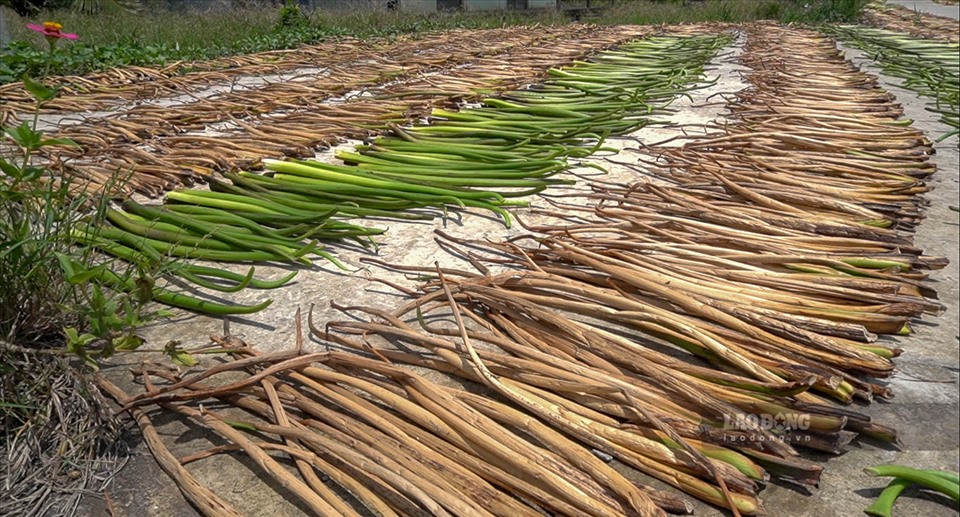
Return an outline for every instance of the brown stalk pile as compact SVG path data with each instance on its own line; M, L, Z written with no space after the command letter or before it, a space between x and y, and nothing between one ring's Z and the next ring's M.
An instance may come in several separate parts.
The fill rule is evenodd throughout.
M929 39L946 41L954 43L960 42L960 35L957 20L913 10L903 6L890 4L878 4L865 10L863 14L863 21L870 25L895 31L907 33L917 37Z
M220 94L196 102L170 106L142 106L123 113L60 129L55 135L81 144L80 148L58 148L47 157L66 172L91 182L93 190L109 184L117 174L131 177L126 189L154 196L214 172L257 166L260 159L288 156L312 156L317 147L334 144L344 138L364 138L385 127L388 122L404 122L424 115L432 106L479 98L481 91L505 90L534 82L548 69L650 31L645 29L574 26L561 34L555 28L538 37L534 31L518 38L487 41L450 41L421 53L409 47L393 59L386 55L388 74L379 63L358 61L316 81L275 83L259 89ZM355 91L348 99L333 101L335 96ZM407 76L398 82L391 82L391 73Z
M832 41L807 31L756 24L750 27L742 63L750 67L749 88L736 95L722 131L675 148L651 147L657 154L645 171L650 180L628 185L592 183L590 208L559 202L539 212L558 221L526 229L532 233L503 243L457 239L438 231L444 247L470 262L478 272L411 266L386 266L433 277L416 290L383 281L411 298L400 308L338 307L356 318L310 329L316 337L353 350L303 354L301 337L295 350L262 356L232 337L214 339L234 359L187 377L152 365L135 371L146 391L130 397L104 380L101 384L136 417L157 457L188 497L207 515L237 515L227 502L198 483L182 465L220 453L243 450L315 514L442 515L656 515L687 510L676 497L629 480L605 462L611 459L740 516L763 513L758 492L771 475L807 486L818 482L823 466L802 456L804 449L838 454L857 434L897 444L896 432L845 404L892 396L882 379L891 375L899 349L878 342L878 335L907 333L911 319L943 310L925 281L926 270L945 266L913 245L909 233L920 220L931 146L922 134L899 123L900 107L869 77L844 60ZM165 449L141 408L157 405L195 420L227 440L228 444L178 459ZM435 382L437 372L459 378L467 390ZM273 455L290 458L300 476L280 465ZM209 410L215 400L228 403L229 410ZM215 375L231 373L230 381L213 382Z
M448 277L406 293L416 300L392 312L356 307L371 320L330 323L328 329L364 337L360 341L331 334L330 339L387 360L430 368L479 382L561 430L639 470L712 503L750 513L758 511L754 483L772 474L802 483L816 483L821 467L799 457L796 447L839 453L856 433L896 443L895 431L839 404L893 395L879 379L890 376L900 349L877 343L878 335L908 332L910 319L943 311L925 280L925 270L943 267L945 260L923 256L907 233L920 221L924 178L932 172L930 143L919 132L896 124L901 110L874 80L843 60L832 41L809 32L765 26L752 28L742 61L751 68L750 85L730 107L733 114L725 131L659 154L671 166L652 168L653 181L625 186L594 184L595 209L564 205L540 213L564 219L564 224L526 227L535 234L503 244L449 239L482 273L446 271ZM676 445L691 457L663 456L651 449L620 449L615 438L624 430L665 446ZM748 425L771 415L803 425L788 431ZM487 263L511 267L513 272L489 274ZM451 314L456 326L431 321ZM696 452L711 460L696 464ZM677 473L692 475L701 486Z
M133 413L154 455L195 506L206 515L241 515L230 504L197 482L183 466L218 453L242 450L256 460L265 472L291 491L315 515L406 515L535 516L544 511L568 515L664 515L661 508L684 513L688 506L674 495L634 484L573 440L508 405L433 382L407 369L345 352L258 354L232 337L217 343L234 351L235 360L185 378L161 367L149 366L135 371L148 390L132 398L101 377L101 387ZM226 439L230 444L176 459L165 447L141 407L155 404L193 420ZM214 398L247 411L246 417L191 404ZM226 385L203 384L216 374L244 372L251 374ZM277 462L268 452L289 456L295 464L298 477Z
M228 85L240 78L282 74L304 69L329 67L339 71L361 65L382 71L383 75L407 73L425 66L441 66L461 57L452 54L451 50L473 54L479 49L500 48L506 45L522 44L534 38L553 38L567 36L572 29L564 27L547 27L532 31L525 26L498 29L480 30L460 29L427 34L417 38L406 36L391 38L360 40L345 38L290 50L281 50L249 54L195 62L177 62L158 69L129 66L79 77L71 76L51 78L50 82L61 89L62 96L44 106L44 113L73 113L108 109L128 102L188 94L216 85ZM0 85L0 96L5 102L0 108L0 123L7 125L16 119L16 114L33 112L33 101L25 92L21 82Z

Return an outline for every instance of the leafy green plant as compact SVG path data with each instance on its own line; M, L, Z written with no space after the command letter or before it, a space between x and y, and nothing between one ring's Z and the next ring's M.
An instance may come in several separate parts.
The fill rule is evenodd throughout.
M36 103L33 119L12 127L1 128L3 137L15 145L16 151L0 157L0 309L0 338L14 344L48 344L66 341L66 350L95 365L92 353L101 358L108 357L118 350L132 350L143 344L135 332L146 321L166 314L148 313L144 306L152 300L153 284L151 273L138 266L118 274L131 285L144 287L125 291L107 290L96 281L105 264L97 264L94 252L77 241L78 228L96 227L104 215L107 203L104 197L93 197L68 177L52 178L36 158L46 147L78 145L67 139L46 137L42 131L36 129L40 111L45 104L56 98L58 91L24 75L22 84ZM60 25L48 21L46 29L56 28L55 34L48 32L49 56L55 56Z
M154 271L149 271L139 265L114 272L115 264L97 261L92 250L77 240L78 228L96 228L106 211L106 201L83 194L67 179L55 180L50 178L43 167L31 163L31 157L44 147L76 144L66 139L47 138L26 121L18 126L4 129L5 135L19 147L21 159L17 161L0 156L0 168L6 177L0 184L0 260L2 289L0 293L0 336L13 343L61 341L53 336L63 331L67 350L95 366L97 359L106 359L117 351L137 349L144 341L135 333L145 323L170 314L166 311L147 311L146 306L153 298ZM25 77L24 84L37 101L38 107L55 97L55 91ZM113 277L135 288L126 290L106 289L99 280L109 266ZM159 270L167 265L158 261L154 266Z
M25 76L22 83L36 103L32 120L0 129L0 257L0 418L5 432L0 435L0 456L6 460L1 477L5 495L0 500L0 515L27 515L41 513L64 515L75 513L81 494L102 490L102 479L109 479L122 463L115 460L120 450L121 425L106 407L86 368L77 367L76 356L93 366L116 351L136 349L144 342L136 333L143 323L166 313L151 313L144 310L152 295L152 272L132 267L124 275L141 288L128 292L116 292L93 281L97 271L106 266L87 246L78 246L74 237L77 226L99 221L106 203L100 198L83 194L85 186L67 177L52 177L37 158L50 146L76 145L69 140L50 138L36 129L39 110L57 96L57 90ZM197 360L174 342L155 351L169 356L178 365L192 366ZM58 38L59 25L51 22L40 28L48 38ZM54 41L48 40L47 58L54 61L60 55Z
M363 38L392 36L455 28L473 28L566 23L562 13L553 10L533 13L521 11L489 13L482 12L424 13L397 12L374 8L337 11L316 11L309 16L297 10L236 7L212 12L176 12L155 8L147 16L124 10L113 10L90 15L72 10L56 11L49 14L85 36L82 41L60 48L55 55L48 55L41 39L30 31L15 25L10 26L12 39L0 51L0 84L16 81L25 73L39 77L48 65L51 74L78 75L125 65L158 66L177 61L194 61L247 53L293 48L306 44L314 44L332 37L349 36ZM189 65L184 65L181 72L190 72ZM291 11L284 22L281 15Z
M2 128L3 136L17 146L19 158L0 156L0 169L4 177L0 184L0 296L0 335L11 341L30 341L48 336L70 321L69 317L62 318L62 306L69 303L73 293L62 277L53 254L58 250L66 250L70 244L62 239L63 233L74 221L82 200L70 200L68 182L47 181L43 178L45 170L32 162L32 158L41 148L54 145L75 145L70 141L46 138L27 121L17 126ZM24 76L24 86L36 101L37 110L56 96L56 91Z
M279 12L279 19L277 28L282 30L301 27L309 25L309 20L300 7L299 3L292 0L287 0L281 8Z
M87 268L68 255L60 253L56 257L68 283L78 288L78 293L83 302L80 306L80 320L89 331L82 333L75 327L65 327L66 351L81 358L96 369L98 359L107 359L118 351L130 351L138 349L145 341L136 333L143 325L158 318L173 316L168 310L147 311L146 305L153 300L154 277L146 271L130 269L128 274L136 273L134 284L138 288L130 293L106 291L101 284L92 281L106 270L109 265L101 263Z

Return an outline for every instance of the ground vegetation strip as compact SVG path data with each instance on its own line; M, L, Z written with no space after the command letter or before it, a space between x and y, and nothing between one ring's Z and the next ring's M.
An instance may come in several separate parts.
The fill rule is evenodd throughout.
M309 16L295 7L256 8L231 1L213 9L179 9L170 5L154 6L138 12L119 9L111 13L83 13L73 9L62 9L36 13L20 18L5 10L7 25L0 54L0 83L17 82L24 73L35 77L46 70L62 76L94 75L120 67L128 66L161 69L173 74L181 74L204 69L202 60L229 64L230 58L256 53L282 51L343 39L368 40L387 39L460 29L498 28L521 25L558 25L569 21L561 12L550 9L534 13L520 11L435 13L403 12L370 6L360 9L318 9ZM42 39L28 29L25 24L54 19L81 37L73 44L60 48L51 62Z
M818 483L823 467L808 451L840 453L856 435L896 444L898 433L848 404L893 396L882 380L890 376L901 350L879 336L909 334L911 319L943 311L925 275L946 261L924 255L910 237L922 217L932 146L920 131L910 128L894 98L844 58L832 39L811 31L760 23L748 27L741 61L749 88L727 98L730 117L710 135L687 138L680 148L646 142L636 181L624 185L594 181L589 207L547 197L552 207L538 211L556 222L525 227L530 233L507 241L469 240L438 233L446 248L474 266L472 271L404 263L384 266L420 275L424 283L414 288L384 281L408 298L404 305L388 308L338 306L353 318L338 322L308 322L309 331L332 350L306 354L302 329L290 351L262 355L233 335L214 338L214 347L232 352L233 360L188 374L152 365L134 371L144 390L128 395L102 377L100 382L149 434L153 427L144 410L157 407L185 417L222 437L225 444L176 460L159 440L150 444L187 497L205 514L237 513L228 501L198 484L182 466L221 453L242 451L314 513L406 515L425 512L436 515L660 515L688 511L678 496L630 481L605 461L614 459L697 498L742 515L761 514L760 486L772 477L812 486ZM433 372L457 377L468 389L451 387ZM279 464L273 454L295 463L297 475ZM317 478L319 470L343 490L339 492Z
M364 3L362 9L348 4L312 3L313 10L278 2L215 2L86 0L73 2L74 6L97 4L98 8L42 10L38 3L21 0L5 0L5 4L34 5L22 19L5 10L9 21L0 53L0 84L19 81L24 73L35 77L47 70L57 75L74 76L132 66L150 74L150 69L163 69L165 76L190 73L204 66L198 61L269 51L280 51L346 38L367 41L379 38L414 37L435 31L505 27L562 25L582 17L606 25L635 24L641 25L778 20L785 23L853 22L867 0L811 0L801 3L791 0L732 0L701 2L638 0L627 2L596 1L590 9L580 0L558 2L558 9L457 10L426 13L407 9L388 9L385 4ZM31 32L25 24L54 19L82 37L72 45L61 47L51 61L42 38ZM142 9L126 9L119 5L141 5ZM72 2L59 1L60 8ZM191 8L208 4L212 8Z

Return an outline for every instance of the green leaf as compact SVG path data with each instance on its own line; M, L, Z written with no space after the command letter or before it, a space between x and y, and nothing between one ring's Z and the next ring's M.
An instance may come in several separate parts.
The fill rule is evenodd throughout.
M82 147L78 143L68 138L48 138L40 141L38 146L59 146Z
M27 410L34 409L34 406L22 404L0 401L0 408L5 409L23 409Z
M140 316L139 312L135 310L129 297L123 297L122 302L123 307L122 311L123 317L123 324L130 328L137 327L140 323Z
M89 355L86 350L81 350L76 354L85 362L95 371L99 371L99 365L96 360Z
M249 423L238 421L227 420L223 420L223 422L229 425L234 428L247 431L254 432L258 431L256 427Z
M38 103L48 102L57 96L58 92L55 88L49 88L39 82L32 79L24 73L23 82L25 88Z
M116 350L134 350L140 347L144 342L143 338L132 334L118 337L113 339L113 343Z
M17 166L0 157L0 171L9 176L15 179L22 179L22 173L21 169Z
M24 181L35 181L45 174L45 169L41 167L32 166L28 166L23 169L23 176L21 179Z
M56 257L64 273L68 279L73 276L77 274L74 267L75 263L72 258L62 253L55 253Z
M192 355L187 352L179 350L176 350L169 354L174 363L180 366L189 367L195 366L198 362Z
M95 335L102 336L108 336L108 329L104 323L101 318L96 316L98 315L94 314L89 316L89 323L91 332Z
M84 270L78 273L68 274L67 279L68 282L73 285L79 285L88 282L92 278L96 276L99 272L99 268L93 268Z
M23 122L22 124L13 128L4 128L4 132L20 146L25 149L31 150L36 149L41 139L42 133L31 128L27 122Z
M117 314L118 303L113 299L108 299L104 306L104 314L113 315Z
M92 290L91 297L91 304L92 308L98 311L102 311L106 305L106 298L103 293L103 291L99 285L94 285Z
M171 341L164 346L165 353L172 359L172 361L179 366L190 367L194 366L199 363L192 355L178 348L179 341Z
M64 333L65 333L69 342L75 342L79 341L79 336L78 332L75 328L71 327L64 328Z
M103 322L105 326L111 329L122 329L124 325L124 321L114 312L111 312L109 306L105 311L106 313L103 317Z
M80 334L74 327L68 327L63 330L67 338L67 351L79 355L84 352L84 348L96 339L96 336L88 333Z
M14 191L7 182L0 181L0 203L7 202L18 202L25 196L20 192ZM6 253L6 249L4 253L0 253L0 257L3 257Z

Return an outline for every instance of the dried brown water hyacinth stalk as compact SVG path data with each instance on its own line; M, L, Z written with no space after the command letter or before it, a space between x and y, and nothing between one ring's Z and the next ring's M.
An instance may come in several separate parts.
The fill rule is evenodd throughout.
M922 180L935 171L928 158L933 148L920 131L903 126L900 106L869 77L844 60L831 40L806 33L783 32L773 40L756 35L747 44L762 46L767 52L746 52L742 61L755 70L748 79L752 86L737 95L738 100L730 105L732 123L725 124L723 132L662 153L662 157L677 168L670 177L677 185L694 185L705 180L735 195L750 196L751 210L769 212L768 216L791 214L819 217L823 224L818 232L836 237L867 238L878 241L874 246L906 246L908 239L894 230L908 230L919 223L924 202L918 195L928 190ZM816 56L788 56L785 48L815 48ZM825 70L824 59L835 65ZM919 255L914 248L904 252ZM931 266L943 263L933 259ZM910 261L927 261L918 257Z
M947 41L954 43L960 42L960 33L958 33L957 20L914 10L903 6L883 3L878 3L865 10L862 18L867 24L882 28L903 32L922 38Z
M118 170L131 175L128 189L154 196L213 172L256 166L261 158L278 158L284 156L311 156L317 146L330 145L344 138L361 138L374 133L389 121L400 122L422 116L434 105L451 105L465 98L478 98L479 92L513 88L536 81L546 70L650 30L631 28L581 30L577 39L553 40L523 48L515 48L487 57L479 57L440 72L365 90L373 97L355 97L344 102L330 102L330 91L324 89L323 82L315 84L279 83L267 91L246 91L230 95L237 99L200 101L178 107L146 108L121 118L110 117L93 124L83 124L64 128L56 135L77 141L82 147L78 149L58 149L51 159L56 163L66 163L63 171L91 180L93 189L105 185ZM288 101L273 91L288 88ZM216 122L223 127L209 126Z
M433 71L441 71L483 56L494 55L529 45L534 46L559 39L596 34L602 38L604 30L593 26L519 33L506 29L492 31L489 42L477 37L453 38L444 36L406 42L378 50L376 44L370 47L355 42L353 51L327 55L306 67L302 75L283 80L275 79L262 85L234 90L230 81L219 84L227 90L203 98L180 100L168 106L142 105L90 119L87 123L103 123L107 130L111 124L133 123L141 120L160 125L155 131L202 129L203 125L228 119L225 113L236 116L261 114L277 110L311 106L314 102L362 88ZM262 76L243 77L256 80Z
M236 62L236 66L230 66L219 60L190 63L177 62L160 69L152 69L141 67L124 67L83 77L66 76L48 79L53 83L61 87L63 95L45 106L44 113L68 115L81 112L128 108L127 103L199 93L204 89L220 85L228 87L235 81L245 77L257 78L305 69L348 63L362 58L363 47L355 40L347 39L294 50L237 56L229 59ZM14 121L18 113L29 113L32 109L32 100L24 94L21 83L12 83L0 86L7 101L3 107L2 120ZM371 49L385 51L393 47L386 42L372 42ZM184 70L198 69L203 70L180 74ZM335 56L343 61L336 61L330 56Z
M533 47L525 49L526 53L519 55L515 44L503 49L485 49L493 57L457 56L448 66L432 70L432 75L420 77L415 74L408 78L398 81L372 66L349 72L343 71L307 83L295 82L276 83L260 89L224 94L196 102L173 106L158 106L141 107L118 116L113 116L92 120L80 127L62 129L63 136L70 136L85 144L83 134L91 138L89 150L97 150L97 142L123 142L138 143L147 142L154 137L170 136L203 130L212 124L240 119L252 123L258 118L311 112L338 95L361 89L374 95L386 84L392 89L401 88L400 94L416 87L422 90L437 81L452 80L459 68L492 69L493 63L502 62L499 75L508 80L511 75L529 78L531 69L539 70L548 56L541 44L527 43ZM576 56L591 48L584 38L570 43L567 51L558 51L561 56ZM404 68L422 72L414 63L394 64L397 69ZM463 95L470 92L469 87L461 87L448 94ZM435 88L423 91L426 96L433 96ZM487 84L488 80L469 85L473 87Z
M569 24L561 26L520 26L491 29L456 29L424 34L358 40L350 37L336 38L330 41L295 49L261 52L193 62L175 62L159 68L127 66L81 76L65 76L47 79L64 95L44 105L44 111L50 113L77 113L85 111L105 110L134 101L187 94L220 84L228 84L242 77L258 77L328 67L338 72L350 66L375 68L389 74L415 73L417 68L448 65L465 55L483 56L493 51L545 39L562 40L578 33L626 30L643 31L649 29L604 27L581 24ZM0 124L10 124L17 113L33 112L33 101L25 92L21 82L0 85L0 97L5 101L0 107ZM692 34L701 29L680 28Z
M943 310L923 281L925 269L944 267L945 260L923 256L907 234L921 218L923 178L934 171L925 160L931 149L923 135L896 122L901 110L874 82L842 59L831 41L806 31L765 26L752 28L742 62L751 66L751 88L739 95L724 133L696 139L679 149L657 149L670 166L648 172L660 181L623 186L594 184L594 209L555 202L559 209L539 211L574 223L528 227L535 235L500 244L443 237L482 274L445 270L456 279L425 284L410 303L390 313L372 308L344 308L368 314L368 320L328 323L332 340L391 361L430 368L485 384L538 418L642 471L715 504L727 506L739 496L757 496L750 479L764 479L768 473L813 483L821 468L798 457L794 446L839 452L856 433L896 442L895 431L834 403L891 396L888 388L872 379L889 376L900 350L875 343L878 335L904 333L911 318ZM809 425L782 441L770 440L766 428L726 426L737 415L788 415ZM499 275L488 274L487 262L515 269ZM705 468L692 450L709 457L716 470ZM654 444L685 446L666 454ZM705 485L674 476L680 470ZM401 270L430 272L430 268L404 266ZM623 436L625 429L650 441ZM839 98L821 93L826 84ZM798 156L804 167L788 168ZM559 415L576 415L573 424ZM336 333L363 336L360 341Z
M63 96L45 105L44 112L67 113L106 109L133 101L186 94L219 84L226 85L241 77L256 77L329 67L340 74L355 66L377 71L384 75L408 73L419 68L449 64L462 56L492 51L538 40L569 36L581 26L569 27L540 27L536 30L524 27L478 30L460 29L428 34L415 38L410 36L364 40L345 38L291 50L270 51L196 62L178 62L156 69L144 67L122 67L81 77L70 76L51 79L62 90ZM15 114L32 112L33 101L25 94L21 82L0 86L0 95L5 102L0 111L0 121L10 122Z
M266 473L285 485L311 512L320 515L360 515L363 509L378 515L541 515L542 511L565 515L665 515L663 509L687 513L688 507L674 496L632 483L580 445L504 404L439 385L405 368L343 352L258 354L234 338L215 340L235 352L238 359L185 378L170 370L149 366L133 372L144 381L145 393L132 398L105 380L100 380L117 401L142 416L141 407L155 404L184 415L226 439L228 444L182 458L171 468L189 480L183 465L220 453L241 450L249 454ZM209 505L227 505L191 482L179 485L206 515L218 515ZM279 465L271 453L292 458L297 463L299 477ZM214 398L244 410L248 414L208 409ZM228 374L233 379L241 373L253 374L227 384L217 384L217 375ZM321 474L340 490L319 481Z
M872 79L842 60L831 41L806 32L775 29L752 32L742 61L754 69L748 80L753 86L739 94L724 132L660 154L672 167L662 178L672 183L668 188L645 184L605 194L598 213L606 218L621 218L656 235L637 244L637 248L682 257L684 274L697 275L686 289L720 299L728 298L716 276L748 282L752 287L736 295L750 294L750 311L775 311L763 316L814 326L830 320L821 330L845 341L823 340L781 325L779 332L811 346L833 348L837 343L862 349L846 340L871 342L877 333L892 333L904 328L910 317L942 311L941 305L926 298L936 294L922 284L924 269L944 267L945 259L924 257L902 230L911 230L921 219L923 179L934 171L925 158L933 151L921 133L896 124L900 110ZM623 259L652 268L667 267L648 256L630 256ZM790 294L778 299L755 289L789 286ZM828 294L841 300L859 300L859 305L823 303ZM880 368L875 375L892 367L868 355L862 357ZM790 299L800 291L815 301L799 303ZM886 357L898 352L879 350L872 351ZM836 100L817 90L825 87ZM865 386L864 396L878 388ZM717 265L732 271L717 272Z
M131 413L142 433L147 446L161 467L175 482L191 503L205 515L242 516L238 511L220 497L197 481L180 463L174 455L167 449L146 413L139 409L133 409ZM126 395L120 388L102 376L97 378L98 385L106 394L118 401L124 400Z
M302 338L293 351L260 356L231 338L216 341L237 354L237 359L185 377L155 366L136 370L147 391L134 396L116 395L127 410L157 405L196 421L226 439L228 444L180 459L183 465L219 453L243 450L317 514L360 507L379 514L536 515L540 510L563 515L653 515L685 508L674 496L635 484L590 454L590 448L695 496L743 515L761 512L758 489L771 475L815 485L823 467L799 455L803 448L838 453L857 433L896 443L896 432L837 402L891 395L877 379L891 374L897 350L876 343L877 335L901 333L912 318L941 310L922 272L945 265L913 246L908 232L920 221L929 147L922 135L895 122L900 110L872 79L842 60L830 41L806 31L759 25L750 29L743 63L751 65L750 88L737 98L724 132L693 141L681 149L657 149L664 163L647 171L657 181L626 186L595 183L590 208L553 201L558 223L527 227L534 234L503 243L462 240L440 234L452 251L471 261L479 273L398 265L396 269L437 274L418 290L396 286L412 300L394 311L356 307L341 309L364 317L310 329L317 336L358 351L302 354ZM483 395L434 383L431 370L485 386ZM300 477L280 468L270 453L293 458ZM771 414L795 425L790 433L761 423ZM254 415L207 409L214 398ZM316 481L321 471L345 491L337 493ZM822 93L825 84L844 97L834 100ZM506 273L490 274L491 265L510 268ZM226 384L214 382L220 374L234 374Z

